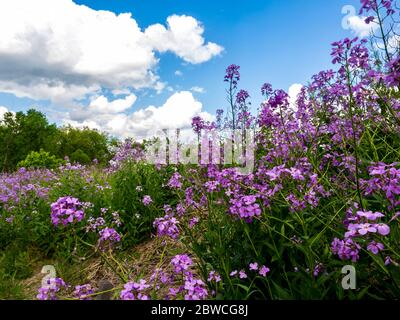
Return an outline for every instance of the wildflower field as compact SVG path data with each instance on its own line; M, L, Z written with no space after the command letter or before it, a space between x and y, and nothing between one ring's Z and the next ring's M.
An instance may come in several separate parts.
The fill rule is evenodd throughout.
M145 153L156 144L155 140L139 142L134 139L108 141L100 159L82 151L63 159L57 153L37 150L17 162L2 158L3 171L0 176L0 299L53 299L192 300L359 299L394 299L400 296L400 64L398 37L395 33L399 12L391 0L361 0L361 14L366 15L367 23L377 25L379 38L363 39L345 39L332 44L332 69L317 73L302 89L294 103L287 93L266 83L261 86L263 101L255 115L250 112L250 94L240 87L241 68L230 64L221 80L225 81L228 100L227 110L218 110L214 123L195 116L192 122L193 133L200 140L206 136L223 149L222 140L228 129L251 134L254 138L252 157L248 157L245 148L230 151L237 156L231 164L200 160L196 163L150 163ZM0 142L4 147L12 116L0 122ZM345 286L343 267L355 273L356 283ZM255 164L247 173L239 168L251 161Z

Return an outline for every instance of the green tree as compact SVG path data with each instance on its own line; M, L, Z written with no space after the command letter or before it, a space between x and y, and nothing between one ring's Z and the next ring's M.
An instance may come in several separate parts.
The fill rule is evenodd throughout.
M90 157L84 152L80 149L77 149L76 151L71 154L69 158L72 163L76 163L77 162L81 164L89 164L91 161Z
M73 161L83 164L88 164L96 158L100 164L106 164L111 158L110 146L112 141L106 134L89 128L79 129L70 126L59 128L54 124L50 124L44 114L34 109L30 109L26 113L22 112L18 112L14 114L10 112L6 113L0 123L0 171L13 171L17 166L17 164L26 159L31 152L36 152L40 154L40 149L59 159L63 159L67 156ZM33 161L37 154L32 154L30 158Z
M17 163L25 159L31 151L40 151L40 149L45 149L56 134L58 130L55 124L50 124L44 114L34 109L30 109L26 113L22 112L18 112L15 114L9 112L5 114L3 119L0 123L0 148L2 151L0 155L0 167L2 171L7 171L15 169Z
M33 168L44 168L53 169L58 167L65 162L61 159L59 159L47 152L42 149L41 148L40 152L33 151L29 153L25 160L21 161L18 163L18 167Z
M110 141L109 137L104 133L99 132L99 131L87 128L79 129L69 126L60 128L58 134L53 137L53 142L49 151L53 154L60 158L68 157L72 160L83 164L87 164L96 159L101 163L107 163L111 156L109 149Z

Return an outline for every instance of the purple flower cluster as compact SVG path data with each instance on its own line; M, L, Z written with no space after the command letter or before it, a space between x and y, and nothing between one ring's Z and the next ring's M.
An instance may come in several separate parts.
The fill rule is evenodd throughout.
M360 14L362 14L365 12L373 11L376 12L381 8L387 9L386 10L387 17L388 16L392 15L396 12L395 11L393 7L393 0L361 0L361 4L362 6L360 10Z
M266 277L269 272L270 274L270 268L264 265L258 266L260 265L256 262L252 262L254 263L250 263L248 267L249 267L248 270L252 273L256 272L259 276L264 277ZM244 280L242 279L246 279L249 277L245 270L243 269L239 271L235 270L233 270L230 274L231 277L235 277L239 276L239 279Z
M359 258L359 252L361 248L361 246L350 238L349 238L342 240L335 238L332 243L331 245L331 249L334 254L338 255L341 260L352 260L353 262L357 262Z
M144 279L140 279L139 282L129 282L124 285L124 289L122 290L120 294L120 298L123 300L148 300L151 298L146 294L143 292L150 287Z
M90 295L94 294L95 291L94 290L90 284L86 284L84 285L79 285L75 286L74 295L74 296L80 300L90 300L92 299Z
M347 231L345 235L347 237L351 237L364 236L370 233L379 234L383 236L387 236L390 232L390 228L387 224L383 223L377 223L376 221L381 218L386 216L380 212L364 211L356 211L356 216L352 215L350 209L349 210L345 222L347 226ZM355 207L358 207L358 204L355 204Z
M63 225L72 224L81 221L84 217L84 212L82 208L82 203L78 199L68 196L57 199L56 203L51 204L51 220L54 225L57 226L61 224Z
M100 249L104 250L108 248L109 249L116 243L120 242L121 241L121 237L116 230L112 228L106 227L99 232L99 236L100 236L98 243Z
M364 39L360 41L358 38L350 39L347 38L342 41L335 42L331 45L333 46L331 55L333 59L332 62L334 64L339 64L343 66L339 71L340 75L345 73L345 65L353 69L369 69L369 51L365 46L366 40Z
M190 268L193 264L193 262L191 258L188 255L184 254L182 255L176 255L176 256L172 258L171 263L174 268L175 273L181 273L190 269Z
M154 222L153 221L153 225L157 230L157 235L158 237L167 236L171 238L176 240L179 236L179 230L177 226L179 222L176 218L169 214L168 214L163 217L159 218L156 218Z
M180 189L182 186L182 181L181 183L182 176L178 173L180 172L175 172L170 179L167 185L171 188L172 188Z
M247 99L251 97L250 96L249 93L245 90L241 90L237 93L236 98L236 103L240 105L245 105L247 103Z
M38 289L38 292L37 299L42 300L57 300L57 295L61 290L66 288L68 287L64 280L60 278L51 278L47 280L47 284L44 286Z
M256 201L257 201L257 197L252 195L248 196L243 196L235 199L231 199L230 202L231 203L230 212L232 214L240 217L240 218L245 220L251 222L254 217L259 217L261 214L261 209L259 205Z
M221 277L219 273L215 271L210 271L209 275L207 279L208 282L213 282L217 283L221 281Z
M273 89L271 84L267 83L264 83L262 86L261 90L261 94L264 96L268 97L273 93Z
M127 139L117 149L113 158L110 162L111 171L115 171L119 169L125 162L130 161L136 162L144 159L144 151L142 145L138 143L135 143L129 139Z
M145 195L143 198L142 202L145 206L149 206L153 201L151 197L149 195Z
M20 168L17 172L10 174L5 173L0 175L0 206L8 212L12 212L17 207L29 201L29 199L39 199L48 200L49 185L57 180L57 176L50 170L27 170L24 168Z
M191 270L193 263L192 259L187 254L181 254L173 257L170 263L173 269L171 273L164 272L161 268L157 268L150 277L150 282L152 287L157 290L161 289L161 285L169 287L167 296L165 298L168 300L182 298L186 300L199 300L206 299L208 295L206 284L202 280L195 277ZM131 291L140 291L137 283L135 288L133 283L127 288L125 285L125 290L121 294L121 298L130 299L136 298ZM210 274L210 281L220 281L219 275L215 272Z
M99 217L95 219L94 217L90 217L87 221L86 230L86 232L91 232L89 231L96 232L105 225L106 222L105 222L104 218L100 217Z
M400 169L396 169L397 163L389 164L379 163L374 165L369 168L369 172L372 178L368 180L361 180L361 182L365 191L365 195L381 194L385 196L389 203L389 209L392 210L400 206Z
M191 273L189 273L185 275L184 291L185 289L186 291L184 297L185 300L203 300L207 298L208 294L205 283L201 280L200 279L196 279Z
M238 83L240 80L240 74L239 69L240 71L240 66L233 64L229 66L228 66L226 70L226 73L223 81L231 83L233 88L236 88Z
M195 133L200 134L202 130L212 130L216 128L216 124L213 122L206 121L202 118L200 116L196 116L192 118L192 128Z
M378 254L379 252L384 250L384 245L372 239L381 236L382 237L389 235L390 231L390 227L386 224L381 222L376 221L386 216L380 212L374 212L370 211L358 210L358 204L355 202L354 207L356 211L355 215L352 213L353 209L349 209L344 223L347 228L344 241L336 238L333 240L331 247L333 253L338 255L340 259L345 260L351 259L354 262L359 259L359 252L361 248L360 243L369 240L369 244L367 245L367 249L374 254Z

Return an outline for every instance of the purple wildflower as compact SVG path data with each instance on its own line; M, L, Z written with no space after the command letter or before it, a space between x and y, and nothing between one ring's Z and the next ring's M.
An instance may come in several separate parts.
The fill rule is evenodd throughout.
M270 269L264 265L262 266L261 267L259 271L259 274L264 277L266 277L266 276L270 271Z
M84 212L81 208L82 205L78 199L69 196L63 197L58 199L55 203L51 204L51 218L53 225L58 226L59 224L66 225L70 223L72 224L78 222L82 220L84 216Z
M144 196L142 201L145 206L149 206L153 201L151 197L148 195L146 195Z
M115 229L106 227L99 232L100 239L99 237L99 247L104 250L106 248L110 248L116 243L121 241L121 237Z
M249 266L249 270L254 271L258 271L258 263L256 262L254 263L250 263Z
M373 241L368 244L367 249L371 252L376 255L377 254L381 251L384 250L384 245L382 243L378 243L375 241Z
M76 297L80 300L91 300L91 299L90 295L94 293L94 291L90 284L86 284L84 285L80 285L76 286L73 294Z
M176 218L168 214L164 216L165 217L155 219L154 223L153 221L153 226L158 229L157 230L157 235L158 237L167 236L173 239L177 239L179 236L179 230L177 226L179 222Z
M184 271L186 271L191 267L193 263L191 259L188 255L184 254L182 255L176 255L176 256L172 258L171 263L174 267L175 274L176 273L180 273Z
M59 278L51 278L47 280L47 284L43 287L39 288L37 298L40 300L56 300L57 298L57 293L59 293L63 288L67 288L67 286L63 279Z

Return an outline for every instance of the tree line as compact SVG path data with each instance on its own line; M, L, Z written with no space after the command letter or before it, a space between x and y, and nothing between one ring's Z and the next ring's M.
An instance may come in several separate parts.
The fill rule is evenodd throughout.
M108 162L111 156L110 147L117 141L102 132L87 128L80 129L69 126L56 127L58 126L50 123L44 114L34 109L31 109L26 112L6 113L0 121L0 172L12 171L23 164L31 163L33 159L36 163L45 162L61 163L67 156L71 163L89 164L96 159L100 164L104 164Z

